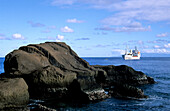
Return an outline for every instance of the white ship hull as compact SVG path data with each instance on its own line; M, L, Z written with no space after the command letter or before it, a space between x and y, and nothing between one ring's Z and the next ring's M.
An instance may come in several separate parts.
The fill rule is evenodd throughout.
M140 59L140 55L136 56L128 55L122 55L123 59L126 60L139 60Z

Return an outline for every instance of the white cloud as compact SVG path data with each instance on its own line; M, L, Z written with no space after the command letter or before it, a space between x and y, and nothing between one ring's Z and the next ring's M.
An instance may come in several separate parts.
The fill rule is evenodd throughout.
M78 3L81 4L85 4L89 7L91 8L92 7L98 9L103 9L111 11L115 11L117 12L116 15L119 15L118 18L121 16L122 18L123 16L126 18L132 18L140 20L144 20L155 21L169 20L170 19L170 15L168 14L170 9L170 0L133 0L53 0L52 3L52 5L77 5Z
M33 27L44 27L45 25L41 23L35 23L31 21L28 21L29 24Z
M57 39L55 40L58 42L62 42L60 41L64 39L64 36L60 35L57 35Z
M60 31L68 33L74 32L75 31L67 26L64 27L60 29L62 30Z
M151 31L151 26L147 26L149 27L108 27L96 28L99 30L111 31L118 32L132 32L145 31Z
M0 40L5 40L6 39L5 35L0 33Z
M100 44L93 46L98 48L101 47L99 48L104 48L109 46L111 45L107 45Z
M78 21L75 17L74 19L68 19L67 22L70 23L83 23L85 21L79 20Z
M139 45L143 45L145 43L141 40L139 40L138 43Z
M50 37L50 36L43 38L39 38L39 40L47 40L60 42L64 39L64 36L58 34L56 37Z
M82 4L81 3L89 5L89 7L98 8L100 9L103 8L105 9L106 7L103 6L107 6L112 4L112 3L120 1L121 0L54 0L50 3L53 5L57 5L55 6L62 5L73 5L78 3Z
M163 53L167 54L168 53L169 55L170 51L166 49L143 49L143 51L141 52L146 53Z
M0 40L10 40L12 39L5 36L5 35L0 33Z
M77 38L79 39L74 39L77 40L90 40L90 38Z
M170 13L169 15L170 9L170 0L53 0L52 4L60 6L65 5L75 6L79 5L81 6L82 4L85 5L90 8L100 9L109 10L111 13L112 11L112 16L109 17L102 20L103 25L107 25L108 27L115 28L116 32L122 32L131 31L129 32L136 31L149 31L145 28L149 26L150 25L142 25L143 21L150 21L146 23L148 23L164 21L168 23L169 21L170 23ZM112 27L114 26L119 26L118 28Z
M22 34L16 33L11 36L15 39L21 39L21 40L25 39L24 36L20 35Z
M168 53L169 55L170 51L169 50L162 48L164 49L143 49L143 51L141 52L146 53L162 53L167 54Z
M170 10L170 0L163 0L159 1L155 0L125 0L127 1L122 1L118 3L110 4L109 6L109 10L116 11L118 12L114 14L111 17L107 18L102 21L104 24L111 25L122 25L127 26L128 24L130 25L136 23L138 23L138 25L142 25L138 22L144 20L153 22L164 21L170 20L170 15L168 14ZM103 6L103 8L105 7L107 6Z
M170 48L170 43L166 44L163 46L166 48Z
M128 41L128 43L125 42L124 44L130 44L137 45L135 44L140 45L144 45L144 41L140 40L132 40Z
M51 4L54 5L71 5L77 1L78 0L53 0Z
M139 47L142 49L145 49L150 47L147 45L143 45Z
M170 8L170 0L160 0L162 1L154 0L126 0L128 1L123 1L114 5L114 8L116 8L116 10L120 10L121 12L120 14L124 15L127 14L132 14L128 12L133 12L134 14L134 15L130 17L132 17L139 20L157 21L168 20L170 19L170 15L166 14L169 12Z
M154 45L154 48L160 48L160 46L156 45Z
M157 40L151 41L147 41L147 43L153 43L153 44L157 43L161 44L162 43L169 43L170 41L166 40L159 39Z
M125 53L125 50L115 49L114 50L113 48L112 53L116 53L121 54L121 55Z
M135 18L141 14L138 15L138 13L137 15L138 11L129 11L125 12L127 11L123 12L124 11L120 12L122 11L119 12L115 14L110 17L104 19L100 22L104 24L104 26L113 27L114 27L115 31L116 32L130 32L145 31L151 31L151 27L149 24L146 28L146 26L142 26L142 24L138 21L141 21ZM116 26L118 27L115 28L115 26Z
M170 15L168 13L170 9L170 0L148 0L150 1L146 0L115 0L117 1L111 0L106 0L108 1L100 0L91 0L97 2L88 2L91 3L94 7L95 8L104 9L112 11L116 11L119 13L116 13L117 17L118 18L122 17L122 18L130 20L132 19L141 20L155 21L159 21L170 20ZM80 0L83 1L85 0ZM116 17L115 15L114 17Z
M63 40L64 38L65 37L61 35L57 35L57 37L59 40Z
M158 34L155 36L160 37L167 37L168 35L168 33L160 33L162 34Z
M0 36L0 40L5 40L6 38L4 36Z
M140 25L141 27L141 23L137 22L138 21L133 21L133 19L132 18L136 15L132 14L131 13L133 12L123 13L119 12L121 13L116 13L110 17L108 17L104 19L101 21L103 24L110 25L123 26L121 25L126 26L134 25L139 27Z

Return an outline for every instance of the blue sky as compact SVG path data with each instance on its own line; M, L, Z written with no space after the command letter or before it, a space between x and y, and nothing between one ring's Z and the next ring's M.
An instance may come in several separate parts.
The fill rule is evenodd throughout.
M125 48L127 44L131 49L137 46L143 55L144 56L153 56L157 55L162 56L170 56L170 11L170 0L89 0L22 0L0 0L0 56L3 57L10 52L24 45L31 44L40 43L48 41L56 42L61 41L67 43L79 56L84 57L108 57L121 56L124 52Z

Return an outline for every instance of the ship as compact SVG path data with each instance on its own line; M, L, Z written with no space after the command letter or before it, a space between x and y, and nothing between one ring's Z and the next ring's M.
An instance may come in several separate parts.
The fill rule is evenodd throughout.
M130 49L130 50L127 48L126 47L125 54L121 56L124 58L122 59L127 60L140 60L141 55L140 52L141 51L138 51L136 46L135 45L135 50Z

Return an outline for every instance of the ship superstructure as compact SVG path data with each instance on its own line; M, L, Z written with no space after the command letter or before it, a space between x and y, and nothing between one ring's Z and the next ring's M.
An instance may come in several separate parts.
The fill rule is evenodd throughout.
M136 46L135 45L135 50L130 49L130 50L127 48L126 47L125 54L121 56L124 58L122 59L127 60L139 60L141 55L140 56L140 51L138 51Z

